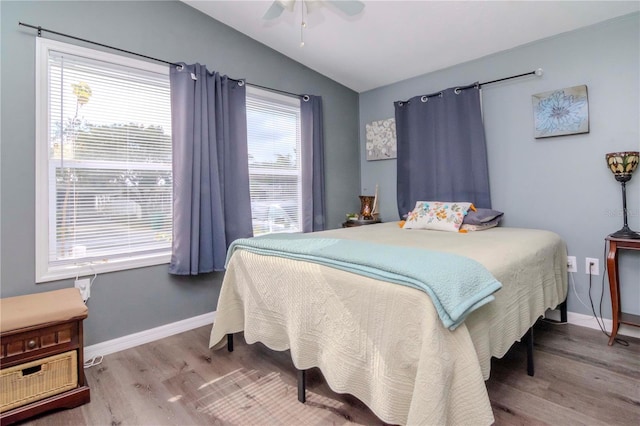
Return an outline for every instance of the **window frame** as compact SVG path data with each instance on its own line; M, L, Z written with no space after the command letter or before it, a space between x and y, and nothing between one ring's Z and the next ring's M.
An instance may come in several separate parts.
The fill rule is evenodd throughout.
M77 263L61 265L51 265L49 261L50 211L49 139L49 88L50 78L48 70L49 52L54 51L120 65L169 75L169 68L148 62L39 37L36 40L36 82L35 86L36 106L35 128L36 132L35 215L35 282L41 283L87 275L132 269L169 263L171 256L171 247L159 253L134 253L126 257L96 261L81 260Z
M246 92L247 100L250 96L256 101L263 100L267 102L278 103L282 109L296 108L297 132L296 136L298 152L298 156L297 160L298 166L297 171L289 170L269 169L253 168L249 164L249 181L251 182L251 175L270 175L291 176L295 175L297 178L297 190L298 200L297 207L298 231L280 231L283 232L302 232L304 218L303 211L303 195L302 182L303 168L302 157L301 122L301 112L300 99L294 96L285 95L268 90L256 87L248 86ZM263 235L281 232L264 232L256 235ZM251 199L251 204L255 201L260 201ZM252 218L252 227L254 225Z

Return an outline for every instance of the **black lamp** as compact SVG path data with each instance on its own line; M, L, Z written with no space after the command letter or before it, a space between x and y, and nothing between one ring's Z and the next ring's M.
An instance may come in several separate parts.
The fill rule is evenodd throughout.
M606 154L607 165L614 174L616 181L621 182L622 188L623 210L623 215L624 219L623 228L610 235L610 237L626 239L640 239L640 234L631 230L628 226L627 219L626 184L631 178L633 173L636 169L640 160L640 152L636 151L628 152L616 152Z

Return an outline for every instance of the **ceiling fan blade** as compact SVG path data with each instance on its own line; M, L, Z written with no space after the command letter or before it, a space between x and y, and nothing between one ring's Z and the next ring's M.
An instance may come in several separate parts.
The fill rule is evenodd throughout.
M286 9L290 12L292 12L294 9L294 5L296 0L276 0L276 2L283 6Z
M326 2L331 4L346 14L350 16L354 16L361 12L364 8L364 3L360 1L354 0L346 0L342 1L338 0L326 0Z
M279 1L274 1L270 7L266 12L262 18L262 19L267 20L271 20L276 18L280 16L284 10L285 8L281 5Z
M306 7L307 13L311 13L316 10L321 8L323 5L321 0L304 0L304 3Z

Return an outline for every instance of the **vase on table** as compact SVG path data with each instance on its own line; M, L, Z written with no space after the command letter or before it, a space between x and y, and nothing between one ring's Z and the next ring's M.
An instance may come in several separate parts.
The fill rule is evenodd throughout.
M359 215L359 219L364 220L373 220L373 215L372 217L373 209L373 205L375 198L374 196L368 196L363 195L359 196L361 204L360 214Z

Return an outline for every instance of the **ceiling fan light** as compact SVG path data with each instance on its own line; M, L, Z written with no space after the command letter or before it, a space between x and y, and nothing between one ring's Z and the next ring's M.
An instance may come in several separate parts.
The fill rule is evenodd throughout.
M325 4L329 3L330 4L343 13L349 16L353 16L359 14L364 8L364 3L357 0L298 0L303 4L301 8L304 14L304 8L306 5L306 12L310 13L320 8ZM272 20L278 18L285 9L292 13L295 6L296 0L274 0L273 2L263 17L264 20Z

